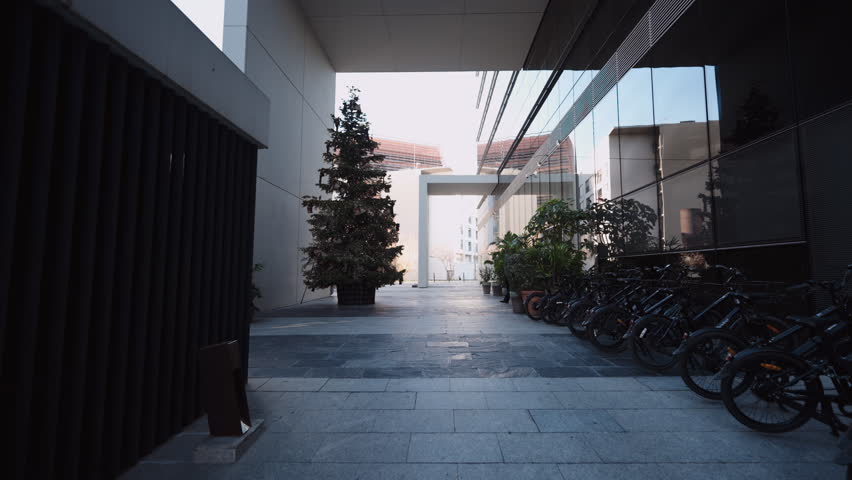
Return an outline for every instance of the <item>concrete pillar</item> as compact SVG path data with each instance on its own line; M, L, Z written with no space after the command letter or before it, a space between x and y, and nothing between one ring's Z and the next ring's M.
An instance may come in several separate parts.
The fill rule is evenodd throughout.
M428 288L429 278L429 200L427 176L421 176L419 184L418 235L418 288Z

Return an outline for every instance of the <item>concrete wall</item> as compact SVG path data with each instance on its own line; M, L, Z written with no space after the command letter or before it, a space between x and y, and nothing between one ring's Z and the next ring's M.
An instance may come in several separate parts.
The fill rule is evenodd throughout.
M299 249L309 244L310 236L306 222L307 212L301 205L301 196L319 194L317 169L321 166L325 140L334 106L335 72L326 55L320 46L297 1L293 0L226 0L223 45L223 50L270 99L270 112L268 149L260 152L258 162L257 195L254 254L255 261L264 265L264 270L254 275L263 296L258 307L267 310L329 295L328 290L312 292L305 289L301 272L303 255Z
M178 91L182 90L205 104L213 115L250 137L260 145L267 145L269 133L268 115L269 101L259 88L247 79L197 27L169 0L148 0L144 2L133 0L76 0L67 3L56 0L49 0L47 4L54 3L61 5L57 10L62 12L67 8L71 12L127 50L132 56L163 75L163 80L173 85Z

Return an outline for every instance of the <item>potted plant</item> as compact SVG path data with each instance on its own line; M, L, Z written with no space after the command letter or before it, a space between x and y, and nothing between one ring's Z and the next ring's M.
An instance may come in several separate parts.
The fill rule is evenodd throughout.
M523 303L527 295L541 289L536 287L540 284L537 267L533 260L536 253L533 248L525 248L519 252L506 255L505 260L505 273L508 279L511 291L518 295L512 296L513 311L517 313L523 313Z
M488 295L491 293L491 282L494 277L494 273L493 268L487 262L484 266L479 269L481 284L483 290L483 294Z
M340 117L333 117L333 124L323 157L328 166L319 170L319 187L327 197L303 196L303 204L311 215L308 221L313 238L311 244L302 250L306 255L304 270L305 284L310 289L336 287L339 305L359 305L375 303L375 292L377 288L397 282L402 283L404 271L395 267L394 260L401 254L403 247L397 245L399 225L395 222L393 208L395 202L385 195L391 189L385 171L376 166L385 157L373 154L378 145L370 136L368 122L358 102L358 89L351 88L349 97L340 108Z
M491 292L493 296L503 296L503 282L495 274L495 279L491 283Z
M496 283L492 283L492 295L498 296L503 295L503 286L509 281L509 277L506 272L506 257L511 254L520 251L524 245L524 241L520 236L509 231L502 238L498 238L494 244L494 250L491 254L491 261L493 266ZM513 288L510 282L509 288Z
M510 300L513 313L517 313L521 314L524 313L524 307L520 292L514 291L510 291Z

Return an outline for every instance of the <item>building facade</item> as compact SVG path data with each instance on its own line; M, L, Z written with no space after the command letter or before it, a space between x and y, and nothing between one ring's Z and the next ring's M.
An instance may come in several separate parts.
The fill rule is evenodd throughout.
M385 157L379 166L389 172L410 169L415 169L438 168L443 167L441 151L438 147L391 139L376 137L373 138L379 145L374 153Z
M538 204L549 198L563 198L583 209L607 199L629 209L653 212L654 220L642 226L645 237L628 245L612 245L610 251L625 262L662 265L687 254L711 263L738 265L754 278L793 279L813 277L834 279L852 259L852 217L843 211L852 201L852 191L841 183L852 175L851 149L842 132L852 131L852 84L821 69L831 63L831 46L841 42L850 7L843 2L761 1L696 0L692 1L555 1L550 2L522 71L496 73L513 76L502 91L487 96L503 100L503 116L483 113L484 131L494 131L496 140L486 141L480 152L489 151L484 165L504 175L517 175L507 190L481 209L482 225L490 218L498 218L500 234L521 231ZM520 146L534 137L538 146L533 154ZM505 151L498 163L491 151Z

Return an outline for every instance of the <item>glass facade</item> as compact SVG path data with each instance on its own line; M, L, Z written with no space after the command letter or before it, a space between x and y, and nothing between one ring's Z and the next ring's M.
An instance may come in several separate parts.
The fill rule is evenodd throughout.
M838 243L812 225L816 217L837 231L852 233L848 220L831 223L821 213L808 210L812 204L823 205L825 195L849 205L848 187L827 192L816 182L831 183L815 157L849 149L827 149L825 143L848 144L837 124L849 125L852 84L843 76L824 71L833 49L842 44L843 19L848 19L851 7L846 3L762 0L701 0L686 2L636 0L613 6L603 1L600 8L618 9L597 17L601 23L587 25L573 44L578 51L564 56L560 69L520 71L491 146L501 153L488 160L490 167L506 178L514 177L508 189L493 204L492 214L499 219L499 234L521 232L537 206L549 198L563 198L582 209L607 199L618 203L624 211L655 212L656 221L624 226L635 234L614 250L620 257L656 256L663 261L672 252L712 252L720 260L723 250L792 245L793 259L821 271L831 260L818 260L813 248ZM832 167L849 178L849 157ZM667 24L666 15L686 5L682 15ZM539 110L531 110L531 98L545 98ZM643 49L638 40L644 30L651 38ZM847 246L845 264L852 261L852 248ZM818 120L830 111L833 121ZM824 37L807 33L825 30Z

